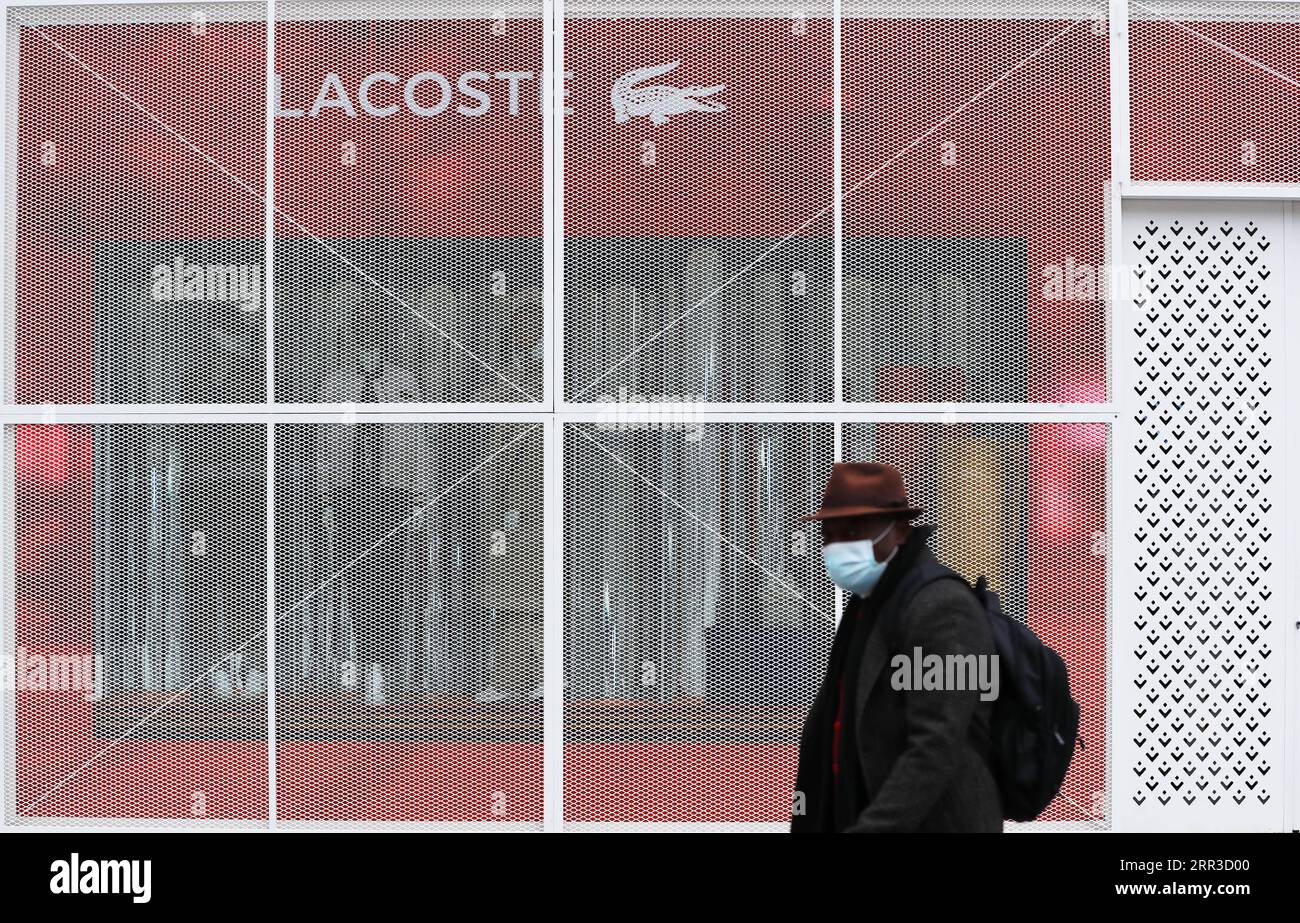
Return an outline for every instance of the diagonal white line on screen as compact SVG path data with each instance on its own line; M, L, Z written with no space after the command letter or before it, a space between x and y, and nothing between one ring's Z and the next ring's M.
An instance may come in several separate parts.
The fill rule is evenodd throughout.
M768 577L782 586L803 603L815 614L834 624L834 617L826 613L809 600L787 581L750 556L719 531L708 524L667 494L656 484L619 455L586 431L580 424L575 429L582 437L592 444L656 493L663 499L684 513L699 525L721 539L733 552L753 565Z
M348 562L332 573L295 604L276 616L275 623L279 623L308 602L324 589L370 554L384 542L423 514L471 476L509 448L543 424L537 423L530 425L513 438L492 452L459 477L438 495L416 510ZM92 756L21 811L18 816L27 816L33 809L46 801L92 765L188 692L233 655L242 651L267 633L266 626L252 635L215 662Z
M368 284L383 293L511 388L530 402L538 402L540 399L506 376L441 326L413 306L390 288L380 282L337 249L312 232L299 221L276 205L272 205L275 213L347 267ZM266 197L119 87L111 80L97 71L40 27L24 22L21 16L14 15L17 19L88 74L141 114L221 173L260 204L266 205Z
M679 323L733 284L788 241L832 210L836 202L832 199L798 226L771 245L749 263L669 322L652 336L645 340L568 399L576 402L647 347L669 332ZM840 195L841 202L873 179L1000 85L1008 78L1054 45L1080 24L1091 20L1081 19L1073 21L1043 44L965 101L937 123L903 147Z

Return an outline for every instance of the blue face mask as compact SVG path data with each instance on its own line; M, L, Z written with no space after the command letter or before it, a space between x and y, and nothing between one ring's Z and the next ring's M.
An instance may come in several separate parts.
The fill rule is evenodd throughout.
M869 596L898 549L894 549L889 558L882 562L876 559L874 548L896 525L892 524L874 539L834 542L823 547L823 558L827 573L832 582L846 591L861 596Z

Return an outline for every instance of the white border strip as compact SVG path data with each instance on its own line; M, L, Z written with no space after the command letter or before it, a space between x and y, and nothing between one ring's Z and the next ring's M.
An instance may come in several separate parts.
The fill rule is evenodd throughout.
M262 821L222 820L203 819L187 825L174 818L136 819L55 817L37 818L33 823L24 819L10 828L27 832L130 833L179 833L202 834L222 833L365 832L393 832L397 833L426 832L454 833L459 832L537 832L541 825L535 822L457 822L422 821L396 822L370 821L281 821L273 831Z
M1300 199L1300 183L1262 183L1228 182L1180 183L1145 181L1128 181L1120 183L1121 195L1125 198L1158 199L1170 198L1183 199Z
M1300 568L1288 567L1289 578L1282 587L1281 617L1285 619L1283 723L1285 739L1283 747L1284 761L1284 829L1296 832L1300 827L1300 674ZM1281 347L1280 359L1287 371L1282 409L1300 407L1300 200L1286 204L1283 217L1283 293L1279 319ZM1300 426L1281 424L1285 436L1281 451L1285 453L1281 469L1280 553L1274 556L1274 566L1278 566L1283 556L1300 548L1300 488L1289 474L1300 470Z
M543 689L543 831L560 833L564 828L564 680L563 503L562 498L563 446L562 429L553 415L548 415L544 429L544 542ZM546 360L544 393L547 409L552 411L563 398L563 284L564 120L566 83L563 50L564 0L545 0L543 28L543 80L551 80L544 111L543 178L547 207L545 215L544 266Z
M15 573L15 518L14 511L15 479L12 475L15 469L15 427L5 424L0 430L0 463L3 467L0 477L0 603L3 607L0 617L0 651L7 654L15 649L16 596L14 587ZM16 690L0 688L0 783L0 823L6 826L16 823L18 818L16 756Z
M943 414L956 406L957 412L996 413L1018 417L1054 418L1060 414L1091 414L1111 412L1114 408L1105 403L1034 403L1030 404L966 403L955 405L932 403L771 403L737 404L715 403L601 403L564 405L559 411L543 411L529 405L490 406L478 405L335 404L233 405L131 405L127 404L37 405L12 404L0 406L0 422L21 423L108 422L216 422L234 419L258 422L272 415L290 421L326 421L344 415L376 422L432 418L463 421L466 416L489 417L493 419L537 419L552 412L593 418L630 412L632 407L645 414L720 413L741 419L779 413L866 413L888 417L900 414Z
M832 70L833 74L833 180L832 188L833 202L833 327L833 401L838 406L844 404L844 351L843 306L844 277L843 256L844 242L843 223L843 93L842 12L843 0L833 0Z
M0 221L0 257L4 261L0 273L0 400L10 402L14 393L14 369L15 346L12 321L15 301L16 231L16 156L17 146L18 30L10 28L6 11L0 43L0 75L4 80L3 142L0 146L0 187L4 214ZM4 424L0 429L0 653L14 650L16 612L14 584L15 574L15 528L14 509L15 473L14 428ZM14 690L0 689L0 824L9 825L17 815L16 754L16 703Z
M1130 75L1130 67L1128 22L1129 0L1109 0L1109 42L1111 179L1127 185L1131 179Z
M278 808L277 640L276 547L276 424L268 421L265 425L265 574L266 636L264 640L266 656L267 806L268 827L276 828ZM277 98L273 91L276 81L276 0L266 0L265 14L266 57L265 74L264 249L263 288L265 326L265 400L274 403L276 395L275 364L276 331L275 326L275 302L276 186L275 155Z

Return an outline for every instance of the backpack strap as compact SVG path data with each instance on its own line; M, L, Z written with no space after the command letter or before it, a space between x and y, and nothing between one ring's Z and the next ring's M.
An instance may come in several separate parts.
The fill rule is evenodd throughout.
M956 580L969 590L971 585L959 574L930 555L926 555L912 568L904 576L892 594L889 603L893 616L888 627L891 644L897 640L897 632L911 602L922 589L932 583L946 579Z
M863 655L855 696L855 713L861 714L865 703L892 651L896 650L899 626L912 599L923 587L939 580L950 579L961 580L960 576L934 559L932 555L925 555L903 576L884 601L882 615L885 620L871 631Z

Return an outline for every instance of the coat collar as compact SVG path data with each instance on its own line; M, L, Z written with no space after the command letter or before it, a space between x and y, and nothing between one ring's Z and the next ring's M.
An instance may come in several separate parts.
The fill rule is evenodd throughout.
M876 618L865 647L854 691L854 716L861 714L888 657L890 630L885 621L895 616L896 601L894 597L904 574L920 563L922 557L931 554L927 546L928 537L935 531L933 526L918 526L899 550L877 589L882 593L877 607Z

